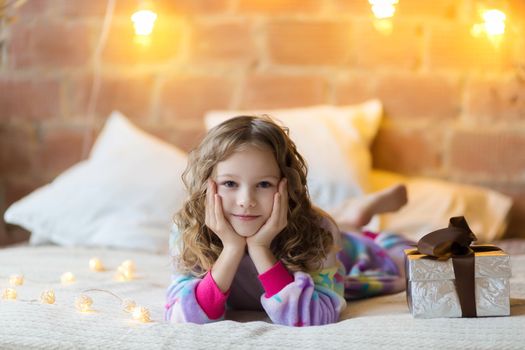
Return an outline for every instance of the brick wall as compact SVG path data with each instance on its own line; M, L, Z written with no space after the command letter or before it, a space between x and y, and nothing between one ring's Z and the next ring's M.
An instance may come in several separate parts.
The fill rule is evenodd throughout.
M485 38L473 38L469 28L477 19L478 0L400 0L391 35L380 34L372 26L369 3L365 0L160 0L154 1L159 17L150 47L134 44L129 16L139 3L133 0L118 0L107 41L98 61L95 55L106 7L106 0L29 0L18 12L16 22L2 31L7 37L0 56L0 213L12 202L48 181L82 158L83 136L96 133L111 110L119 109L141 127L185 149L195 144L203 131L202 115L207 109L295 107L321 103L344 104L358 102L369 97L380 97L385 104L386 117L373 147L375 167L413 175L425 175L491 187L515 197L510 235L525 235L525 0L500 1L508 15L506 36L497 49ZM92 123L86 116L95 63L101 62L101 88Z

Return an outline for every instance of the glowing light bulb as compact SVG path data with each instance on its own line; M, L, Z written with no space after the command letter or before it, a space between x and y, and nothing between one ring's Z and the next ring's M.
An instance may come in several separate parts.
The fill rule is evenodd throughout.
M484 20L484 25L486 33L490 35L500 35L504 34L505 30L505 26L506 16L502 11L495 9L491 9L483 12L482 17Z
M101 261L98 257L94 257L89 260L89 267L91 271L100 272L105 270L105 269Z
M78 311L83 312L87 312L91 311L91 306L93 303L93 301L89 296L83 295L78 296L75 301L75 306Z
M141 36L147 36L151 34L153 30L154 25L157 18L157 14L151 10L141 9L143 10L136 11L131 17L134 27L136 35Z
M480 15L484 22L472 24L471 33L474 37L480 37L485 35L494 47L498 48L502 42L504 37L505 29L506 14L502 11L497 9L480 9Z
M11 275L9 279L9 284L12 286L16 286L23 285L24 281L24 276L22 275Z
M120 266L123 267L123 268L131 271L134 272L136 271L136 267L134 262L131 260L126 260L122 262Z
M150 314L148 309L144 307L140 306L137 306L134 310L132 314L133 319L137 320L144 323L151 322Z
M15 289L11 288L5 288L2 293L2 299L9 300L16 300L17 296L17 293Z
M69 284L75 282L75 278L74 274L70 272L66 272L61 275L61 283L64 284Z
M384 19L393 17L393 16L395 12L395 6L398 2L398 0L369 0L369 2L372 6L372 13L373 11L375 17L379 19Z
M133 313L136 307L136 303L134 300L128 299L124 299L122 303L123 310L129 313Z
M121 266L119 266L117 272L115 276L117 280L122 281L127 281L132 280L134 275L132 271Z
M116 272L115 278L119 281L128 281L133 279L134 277L134 273L136 269L134 262L131 260L125 260L117 269L117 274Z
M55 295L54 290L45 290L45 291L41 293L41 303L48 304L54 304L55 302Z
M387 18L388 19L375 19L373 22L374 28L380 33L384 35L389 35L392 33L393 29L393 25L392 20Z

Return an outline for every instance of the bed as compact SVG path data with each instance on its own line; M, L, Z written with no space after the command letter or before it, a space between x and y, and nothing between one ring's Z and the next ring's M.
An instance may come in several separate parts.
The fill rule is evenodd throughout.
M163 303L165 287L169 277L170 265L166 255L133 251L45 246L41 247L19 246L0 251L0 276L5 277L15 272L23 273L26 281L19 289L19 301L0 301L0 349L18 349L22 348L49 349L77 348L81 349L208 348L224 349L269 348L296 348L307 349L334 348L378 348L399 349L414 345L423 348L521 349L525 341L525 253L511 255L513 275L511 282L511 317L464 319L415 319L409 314L404 293L385 296L350 303L338 323L319 327L295 328L270 324L262 312L231 312L226 316L228 320L206 325L184 324L168 324L163 322ZM93 312L81 313L75 309L74 301L83 291L92 289L108 291L121 298L130 298L149 309L152 321L148 323L137 321L121 309L120 299L104 291L83 292L93 299ZM120 263L131 258L137 267L137 278L126 282L116 281L113 276ZM38 299L42 291L48 288L55 289L56 303L51 305L20 300ZM92 272L87 263L97 255L107 268L105 272ZM60 277L66 270L75 273L76 282L70 285L61 285Z
M179 179L186 162L186 154L135 127L120 113L113 113L98 137L88 158L62 173L53 181L11 205L4 215L6 222L23 227L32 233L28 244L0 249L0 289L10 288L8 279L14 274L24 275L24 283L16 287L16 300L0 299L0 349L33 348L37 349L96 348L130 349L157 348L297 348L308 349L331 348L406 348L414 346L435 348L518 349L525 343L525 242L502 240L511 203L510 198L489 189L441 180L412 177L372 170L369 147L380 123L381 107L378 101L370 101L362 105L343 107L323 106L270 112L290 127L290 133L310 165L309 186L314 203L331 212L338 221L352 197L393 183L404 182L408 187L409 204L394 214L387 214L372 220L368 229L396 231L416 240L428 232L445 226L451 216L464 215L481 242L497 242L512 255L511 317L464 319L415 319L409 314L405 293L378 297L349 303L338 323L319 327L295 328L271 324L264 313L235 311L227 313L227 320L206 325L184 324L168 324L163 321L164 293L170 279L171 266L167 247L172 215L180 206L185 193ZM151 322L143 322L124 310L123 300L131 299L148 310ZM205 117L208 128L230 115L249 112L230 111L226 112L214 111ZM137 268L132 280L121 279L123 262L132 260ZM87 313L76 309L80 296L91 297L92 303ZM55 292L55 304L41 303L41 293L51 289ZM88 263L97 256L107 270L99 272L92 271ZM77 280L71 283L61 283L64 272L72 272ZM318 144L327 144L326 149L319 149Z

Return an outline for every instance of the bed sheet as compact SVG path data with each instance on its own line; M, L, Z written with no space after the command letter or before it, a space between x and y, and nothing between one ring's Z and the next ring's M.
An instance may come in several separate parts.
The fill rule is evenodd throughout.
M154 349L158 348L271 349L295 348L308 349L333 348L357 349L370 348L406 349L415 346L422 348L438 348L514 349L523 348L525 341L525 255L512 255L513 276L511 282L511 317L465 319L414 319L408 312L404 293L351 302L342 315L340 322L326 326L295 328L271 324L262 312L233 312L228 314L227 320L206 325L184 324L168 324L163 321L164 292L169 280L170 262L167 256L146 253L100 249L68 248L52 246L36 247L23 246L0 249L0 288L8 287L8 276L16 273L25 275L25 283L17 288L19 301L0 300L0 349L66 349L70 348L87 349ZM123 311L118 297L132 299L149 309L153 322L143 323L133 320L130 314ZM116 281L113 277L118 266L127 258L135 261L137 278L127 282ZM79 313L74 306L75 299L87 289L98 289L110 292L94 291L85 293L93 299L93 313ZM55 289L56 303L51 305L38 303L41 292L50 288ZM98 256L108 270L104 272L92 272L88 265L89 259ZM75 283L66 286L60 283L61 274L67 271L73 272L77 278Z

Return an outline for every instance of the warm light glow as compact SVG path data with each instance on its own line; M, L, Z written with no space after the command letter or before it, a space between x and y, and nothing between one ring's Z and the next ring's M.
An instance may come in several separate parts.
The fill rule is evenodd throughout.
M53 290L45 290L41 295L41 302L45 304L54 304L55 302L55 294Z
M89 266L90 270L97 272L100 272L105 270L105 269L100 259L96 257L89 259Z
M2 299L11 300L16 300L17 296L17 293L15 289L11 288L5 288L3 291L2 295Z
M140 306L139 306L135 308L132 314L133 319L146 323L151 321L149 310L147 308Z
M393 16L395 12L395 6L398 2L398 0L369 0L369 2L372 6L372 11L377 19L382 19L389 18L393 17Z
M23 285L24 281L24 279L23 275L11 275L9 279L9 284L12 286L18 286Z
M133 279L134 277L134 273L136 269L134 262L131 260L126 260L117 268L117 272L115 275L115 279L119 281L128 281Z
M471 34L476 37L480 37L486 35L490 42L497 48L499 47L502 41L505 31L505 27L506 15L503 11L496 9L483 9L479 12L484 22L474 24L471 29Z
M157 18L157 14L150 10L144 10L144 9L135 12L131 17L135 30L135 34L139 36L147 36L151 34L153 30L154 25Z
M70 272L66 272L61 275L61 283L64 284L69 284L75 282L75 278L74 274Z
M485 31L490 35L503 35L505 31L505 27L506 15L502 11L495 9L490 9L492 10L487 10L483 12L482 17L484 20Z
M375 19L373 22L374 28L379 32L384 35L389 35L392 33L393 29L393 24L391 19Z
M128 260L123 261L120 266L123 268L132 272L135 272L136 268L135 263L131 260L128 259Z
M119 281L128 281L133 279L133 273L132 271L121 266L119 266L116 274L115 275L115 279Z
M134 300L130 299L124 299L122 303L123 310L129 313L133 313L136 308L136 303Z
M80 295L75 301L75 306L78 311L83 312L87 312L91 311L91 305L93 304L93 300L89 297L85 295Z

